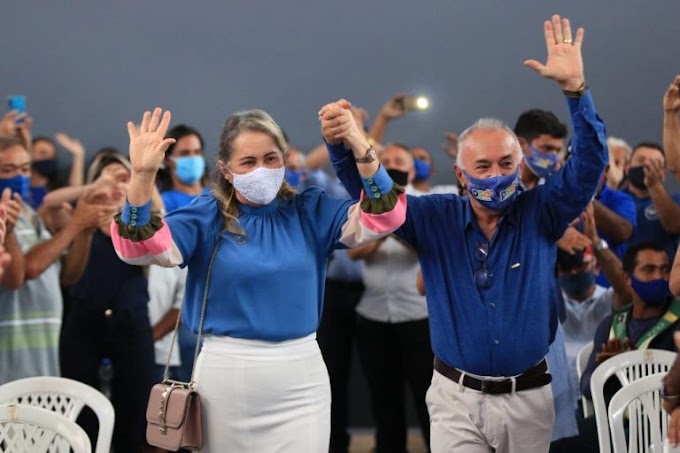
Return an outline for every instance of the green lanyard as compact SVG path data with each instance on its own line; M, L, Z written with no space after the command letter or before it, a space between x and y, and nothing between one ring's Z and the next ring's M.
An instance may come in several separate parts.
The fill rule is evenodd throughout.
M651 341L659 334L666 330L680 318L680 299L674 299L664 316L651 328L647 331L636 341L636 349L647 349ZM617 338L624 339L627 337L626 327L627 329L628 319L633 309L629 308L614 315L609 335L609 339Z

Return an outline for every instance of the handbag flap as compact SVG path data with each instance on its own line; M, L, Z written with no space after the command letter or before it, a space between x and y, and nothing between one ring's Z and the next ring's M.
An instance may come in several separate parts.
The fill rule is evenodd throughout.
M146 418L147 422L155 424L161 424L160 416L164 408L165 416L165 421L163 425L175 429L179 428L185 420L186 413L189 409L189 405L194 394L194 390L180 387L172 387L167 384L157 384L152 387L147 408ZM168 392L167 401L163 409L164 392Z

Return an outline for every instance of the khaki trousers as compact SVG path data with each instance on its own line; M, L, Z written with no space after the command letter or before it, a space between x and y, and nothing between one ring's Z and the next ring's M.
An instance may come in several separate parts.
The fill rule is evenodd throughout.
M431 453L457 452L468 453L539 453L548 451L555 416L552 393L550 385L514 393L495 395L484 394L478 391L464 387L435 371L426 398L431 423Z

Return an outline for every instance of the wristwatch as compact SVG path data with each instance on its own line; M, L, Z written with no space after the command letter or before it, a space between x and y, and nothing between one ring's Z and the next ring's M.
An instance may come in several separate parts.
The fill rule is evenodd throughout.
M376 151L373 146L370 146L368 150L366 152L364 157L359 158L355 158L355 162L357 163L364 164L370 163L376 160L377 159L377 155Z
M594 249L599 252L601 252L604 250L609 249L609 244L603 239L601 237L598 243L594 245Z
M584 80L583 82L578 89L573 91L567 90L562 90L564 95L567 97L574 98L579 98L583 96L586 92L588 88Z

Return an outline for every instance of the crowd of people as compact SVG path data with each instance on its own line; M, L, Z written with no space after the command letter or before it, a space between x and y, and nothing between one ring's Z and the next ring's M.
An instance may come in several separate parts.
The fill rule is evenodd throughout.
M203 401L204 451L348 452L349 377L355 346L369 393L377 453L407 452L406 391L410 392L424 444L432 452L598 451L594 419L581 416L580 396L591 397L590 377L598 364L627 349L678 349L680 321L680 194L668 193L667 175L680 180L680 74L674 78L663 96L662 144L650 140L631 147L622 138L608 137L585 79L581 50L583 29L573 31L568 19L555 16L544 23L547 61L527 60L524 64L559 87L566 99L572 131L555 113L537 108L519 113L513 128L494 118L481 118L459 134L446 133L444 150L453 163L448 185L433 185L434 159L425 147L389 142L389 125L408 114L401 94L387 101L369 128L367 111L343 99L323 106L318 114L323 143L306 153L294 147L274 119L261 109L231 114L221 133L213 175L208 174L202 135L189 125L174 125L169 111L144 112L140 124L128 123L129 154L109 147L98 151L86 171L84 145L66 134L32 138L33 120L23 112L9 111L0 123L0 384L39 375L65 376L101 389L100 369L104 360L114 368L109 390L115 411L114 447L116 451L152 451L145 441L147 399L152 385L164 379L195 383ZM57 145L73 156L67 183L59 181ZM583 376L576 375L577 355L591 341L594 346ZM665 384L668 395L680 395L680 361ZM94 440L97 430L96 417L86 411L78 421ZM676 428L672 440L680 441L680 407L668 403ZM604 393L611 398L618 384L608 381Z

